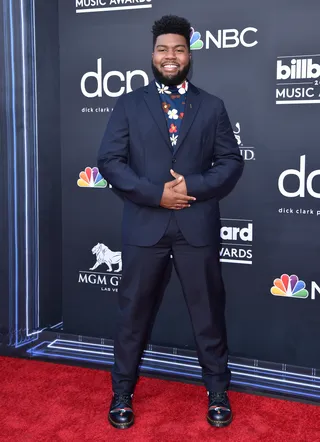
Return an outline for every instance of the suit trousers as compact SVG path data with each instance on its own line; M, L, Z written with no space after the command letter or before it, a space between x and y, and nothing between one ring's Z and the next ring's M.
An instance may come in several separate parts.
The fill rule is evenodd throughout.
M202 378L207 390L219 392L227 390L230 382L230 371L227 365L228 353L225 320L225 292L221 274L221 268L219 258L219 245L215 246L194 247L187 242L178 227L173 210L172 215L165 233L158 243L148 247L124 244L122 253L123 267L122 278L119 289L119 313L114 342L114 356L115 360L112 370L112 386L115 393L129 392L133 393L138 376L139 365L152 324L153 313L163 294L169 279L167 270L170 263L170 255L173 255L173 263L180 281L190 316L196 345L199 363L202 369Z

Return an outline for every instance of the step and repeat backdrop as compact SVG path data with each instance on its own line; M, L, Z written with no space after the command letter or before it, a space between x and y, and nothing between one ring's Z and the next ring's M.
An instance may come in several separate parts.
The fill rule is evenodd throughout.
M63 269L63 318L65 332L111 338L114 332L119 284L121 280L121 222L123 203L96 169L96 158L105 127L118 97L151 82L152 24L164 14L174 14L186 17L192 24L191 44L193 64L190 80L199 87L222 98L225 102L238 144L246 163L244 174L235 190L222 202L221 257L227 294L227 315L229 346L231 355L320 368L320 356L316 345L320 338L320 242L319 238L320 212L320 29L318 25L319 10L317 1L271 1L258 5L252 0L216 2L201 0L60 0L59 8L62 173ZM170 281L153 328L150 343L195 349L188 313L174 269L170 269Z

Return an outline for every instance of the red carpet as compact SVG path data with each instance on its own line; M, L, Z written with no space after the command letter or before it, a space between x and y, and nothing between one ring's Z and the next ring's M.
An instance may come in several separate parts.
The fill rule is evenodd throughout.
M0 441L29 442L94 441L173 442L203 442L207 441L240 442L313 442L320 441L320 407L316 406L234 392L229 392L234 411L234 421L229 427L218 429L210 427L205 419L207 400L204 387L141 377L136 390L134 403L136 414L136 424L128 430L117 430L108 425L106 418L110 397L110 374L103 371L6 357L0 357L1 388L0 393Z

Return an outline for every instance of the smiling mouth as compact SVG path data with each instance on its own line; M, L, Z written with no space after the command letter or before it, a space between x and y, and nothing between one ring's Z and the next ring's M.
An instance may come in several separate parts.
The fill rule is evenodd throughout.
M162 65L163 69L167 71L174 71L178 69L179 67L178 65L172 64L164 64L166 65Z

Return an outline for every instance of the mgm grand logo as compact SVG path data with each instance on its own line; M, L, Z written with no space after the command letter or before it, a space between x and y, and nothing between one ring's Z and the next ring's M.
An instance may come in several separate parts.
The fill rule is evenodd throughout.
M247 161L255 160L255 151L253 146L246 145L242 142L241 135L241 131L240 122L235 123L235 129L233 130L234 134L235 137L240 150L241 155L242 155L244 160Z
M90 267L88 271L79 271L78 283L94 285L99 286L101 291L118 292L118 288L121 280L122 262L121 251L113 251L105 245L101 243L98 243L90 250L95 257L95 262L92 267Z

